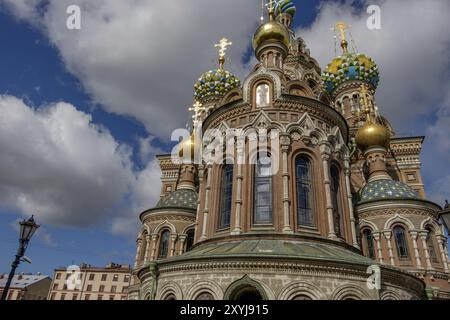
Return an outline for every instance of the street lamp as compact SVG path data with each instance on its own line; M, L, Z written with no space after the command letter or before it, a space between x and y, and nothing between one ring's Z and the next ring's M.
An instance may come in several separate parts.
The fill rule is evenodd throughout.
M30 219L21 221L19 224L20 226L20 230L19 247L16 256L15 260L13 261L11 270L7 281L2 294L1 300L6 300L10 285L13 278L16 270L20 263L22 258L24 255L29 242L35 232L40 226L36 224L34 220L34 215Z

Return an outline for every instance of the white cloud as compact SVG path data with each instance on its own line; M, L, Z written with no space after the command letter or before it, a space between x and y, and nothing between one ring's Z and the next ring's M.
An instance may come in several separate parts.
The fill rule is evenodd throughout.
M145 185L152 179L151 187L158 189L158 175L153 162L142 172L132 171L130 148L115 141L108 131L93 124L90 116L77 110L74 106L66 103L58 103L35 109L29 107L23 101L11 96L0 96L0 169L0 206L15 209L27 216L34 213L38 221L44 224L77 226L81 227L93 225L109 214L113 225L115 219L120 217L115 211L127 197L134 204L134 210L152 206L157 199L156 191L149 190L144 198L143 193L149 186ZM156 175L151 179L152 174Z
M450 196L450 184L437 181L443 174L450 176L448 165L450 158L449 142L450 138L450 99L445 100L450 88L449 54L450 46L450 22L448 15L450 4L449 0L387 0L381 1L371 0L364 3L363 8L376 3L381 7L382 21L382 29L370 31L366 26L366 20L370 16L364 12L359 12L351 6L351 0L342 3L332 2L323 2L318 17L311 27L305 30L297 30L297 34L304 38L312 53L324 68L334 56L334 46L333 34L330 29L337 21L342 20L352 25L352 32L358 51L368 54L379 64L382 80L377 92L377 102L381 111L393 124L399 136L428 134L423 155L424 164L423 169L428 185L429 196L436 201L442 202L442 195L446 193Z

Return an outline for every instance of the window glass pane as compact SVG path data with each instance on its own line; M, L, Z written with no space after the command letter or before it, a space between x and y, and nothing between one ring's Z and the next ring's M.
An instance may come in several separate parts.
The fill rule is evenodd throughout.
M427 236L426 241L430 257L433 261L437 262L437 256L435 250L433 238L434 235L432 230L428 228L426 229L428 232Z
M232 203L233 178L233 164L228 164L223 167L222 171L221 184L221 208L220 215L219 228L226 228L230 226L230 222Z
M339 170L335 166L331 166L331 192L333 208L334 218L334 223L335 231L337 236L342 236L343 226L342 212L342 208L340 198L340 189Z
M254 224L272 224L272 176L271 163L270 158L266 157L258 160L255 170L256 174L255 179L254 212Z
M313 214L313 202L311 170L311 164L309 159L305 157L299 157L296 161L296 174L297 196L297 206L298 224L305 226L314 226L315 224Z
M394 234L396 242L397 249L398 255L400 259L405 259L409 258L408 250L405 231L402 227L398 227L394 228Z
M167 230L166 230L162 232L161 236L159 252L159 258L166 258L168 254L169 244L170 232Z
M270 89L269 85L265 84L262 84L258 86L256 90L256 105L258 108L261 107L265 107L269 106L270 96Z
M364 239L363 239L365 243L364 244L366 252L366 256L373 259L375 258L374 242L372 232L369 230L365 230L363 234L364 235Z

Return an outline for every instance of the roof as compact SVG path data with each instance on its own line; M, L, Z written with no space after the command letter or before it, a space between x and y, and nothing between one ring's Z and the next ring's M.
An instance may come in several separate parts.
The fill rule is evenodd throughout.
M12 280L10 287L13 288L25 288L42 280L47 279L51 280L48 276L44 275L30 275L24 274L26 275L15 275ZM0 288L1 288L5 287L8 277L8 275L3 275L3 279L0 279Z
M192 259L214 259L223 258L227 259L248 258L253 258L258 259L262 258L316 260L352 263L358 263L366 265L370 265L375 263L374 261L342 246L336 245L330 243L310 240L284 240L262 239L260 240L252 240L236 241L217 243L209 243L203 244L184 254L165 261Z
M407 184L389 179L384 179L382 180L378 180L368 183L362 190L360 194L360 198L359 203L371 202L381 200L415 200L419 199L418 194L409 186Z
M160 200L156 206L156 208L179 208L195 210L197 209L198 194L194 191L189 189L181 189L170 193Z

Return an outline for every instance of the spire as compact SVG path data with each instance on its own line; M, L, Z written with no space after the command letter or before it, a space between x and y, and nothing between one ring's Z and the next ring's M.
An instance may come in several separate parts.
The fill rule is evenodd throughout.
M346 54L350 53L349 52L348 47L348 43L346 35L346 30L347 30L351 27L344 22L341 21L337 23L333 29L333 31L335 31L339 32L341 39L341 48L343 49L343 53Z
M233 45L232 44L227 38L222 38L217 45L216 43L214 47L219 48L219 67L222 71L224 66L225 60L226 52L229 46Z

